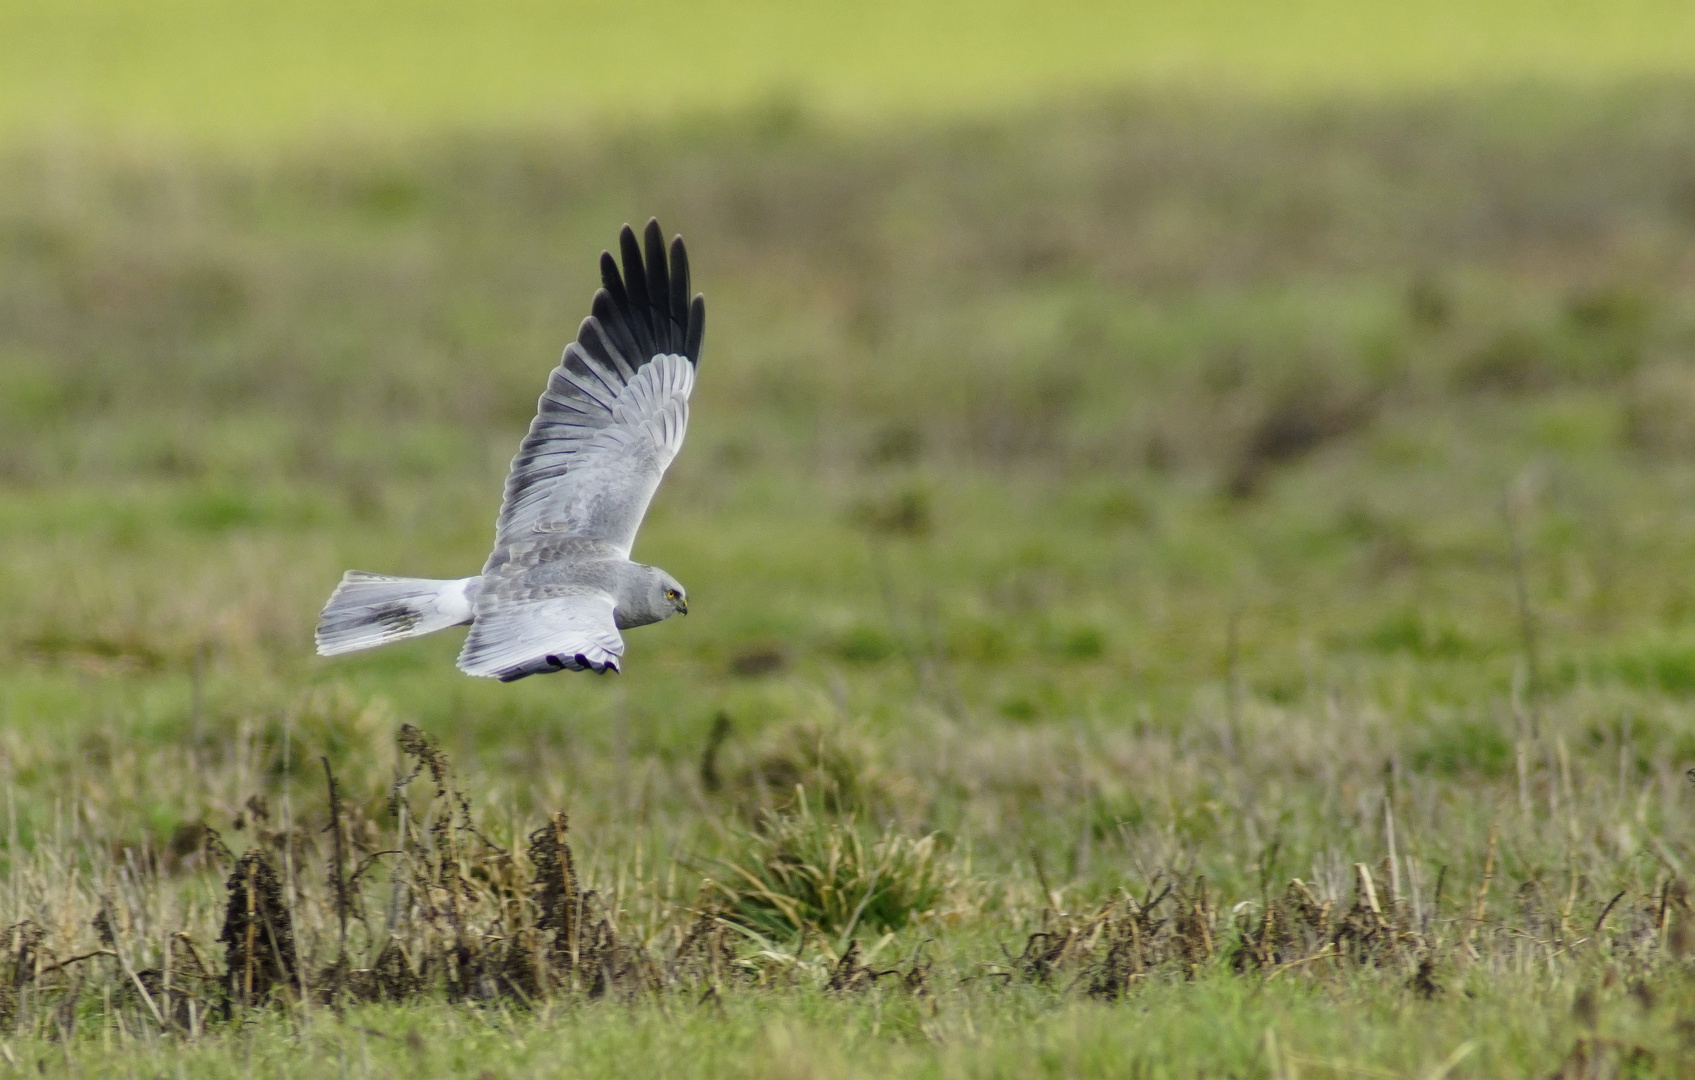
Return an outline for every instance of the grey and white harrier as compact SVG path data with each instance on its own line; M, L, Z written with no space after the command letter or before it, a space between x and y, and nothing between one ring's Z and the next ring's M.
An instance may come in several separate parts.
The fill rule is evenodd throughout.
M632 543L661 477L683 443L704 328L704 297L690 297L689 266L681 237L673 238L668 257L658 221L649 220L642 245L627 224L619 235L623 273L610 253L601 254L602 288L595 293L590 314L553 372L507 478L493 550L479 576L453 580L401 578L349 571L322 612L315 636L318 654L332 656L467 624L471 626L457 665L466 674L510 680L562 670L618 671L624 648L621 630L653 623L688 610L686 590L669 573L629 560Z

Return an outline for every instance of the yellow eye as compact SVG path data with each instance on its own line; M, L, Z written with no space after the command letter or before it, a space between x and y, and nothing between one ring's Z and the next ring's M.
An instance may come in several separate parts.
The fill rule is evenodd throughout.
M671 599L673 600L677 598L678 594L675 590L669 588L665 590L665 595L667 599Z

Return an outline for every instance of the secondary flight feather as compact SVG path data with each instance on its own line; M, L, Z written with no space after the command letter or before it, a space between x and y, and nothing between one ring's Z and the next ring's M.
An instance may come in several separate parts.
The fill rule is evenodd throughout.
M601 282L586 319L553 372L507 478L493 549L480 575L448 581L347 572L323 609L315 636L318 654L331 657L463 624L471 627L457 662L463 672L507 681L560 670L618 671L625 648L620 631L688 612L686 590L670 574L627 557L651 499L684 438L705 325L704 297L690 294L689 263L680 235L667 248L657 220L649 220L641 241L627 224L620 233L620 258L601 253Z

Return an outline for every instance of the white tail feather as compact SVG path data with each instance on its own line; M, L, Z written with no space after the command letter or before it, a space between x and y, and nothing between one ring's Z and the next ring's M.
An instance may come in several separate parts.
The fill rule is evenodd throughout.
M403 578L348 571L324 607L315 634L318 655L326 656L343 654L470 623L476 594L480 587L481 577L450 580Z

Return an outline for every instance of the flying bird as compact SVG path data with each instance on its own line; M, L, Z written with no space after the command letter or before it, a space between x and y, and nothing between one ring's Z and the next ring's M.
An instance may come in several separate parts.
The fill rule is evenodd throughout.
M657 220L649 220L642 244L627 224L619 235L622 268L608 251L600 257L603 287L594 294L591 311L552 374L507 478L492 551L480 575L454 580L407 579L349 570L329 598L315 632L317 653L329 657L463 625L471 626L456 665L467 674L509 681L562 670L619 671L625 645L620 631L688 613L685 587L662 569L630 561L630 549L650 501L684 439L705 322L704 298L691 293L687 255L680 235L666 248Z

